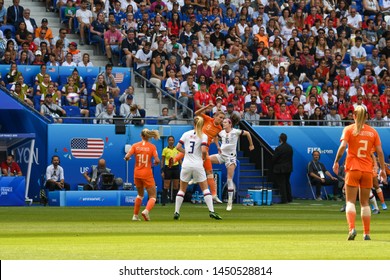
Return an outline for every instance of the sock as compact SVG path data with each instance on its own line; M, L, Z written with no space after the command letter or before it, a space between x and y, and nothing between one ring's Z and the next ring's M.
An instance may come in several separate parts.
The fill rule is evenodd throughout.
M175 156L174 161L174 163L176 163L180 161L180 160L184 158L184 154L183 153L179 153Z
M379 189L376 189L376 192L382 204L385 203L384 196L381 188L377 188Z
M209 210L209 211L214 212L213 202L212 197L209 190L207 189L206 188L203 192L204 198L204 200Z
M346 216L349 227L349 231L350 231L355 228L356 210L355 204L351 203L352 202L347 202L346 205Z
M363 225L363 230L365 235L371 234L370 233L370 225L371 213L370 208L369 206L365 206L361 208L361 217Z
M210 190L211 193L213 197L217 195L217 193L216 186L213 174L209 174L211 175L207 175L207 182L209 186Z
M164 204L168 202L168 190L164 188L163 190L162 197L162 204Z
M180 209L184 200L184 197L185 193L183 191L179 190L176 197L175 202L175 213L180 213Z
M371 190L370 195L369 201L372 206L373 206L373 210L379 210L376 199L373 193L372 192Z
M146 211L147 210L150 212L153 208L156 202L156 198L150 198L147 203L146 207Z
M134 215L138 215L139 213L139 212L142 202L143 197L141 197L137 196L134 204Z
M232 203L233 202L234 186L232 179L228 179L227 181L228 191L228 203Z

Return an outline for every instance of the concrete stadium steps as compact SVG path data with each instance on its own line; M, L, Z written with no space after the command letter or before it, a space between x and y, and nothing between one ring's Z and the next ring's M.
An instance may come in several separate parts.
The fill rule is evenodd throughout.
M237 155L237 159L239 160L240 164L240 172L239 177L240 185L237 189L239 201L236 203L242 203L242 199L246 197L248 189L260 187L268 188L273 190L273 201L280 201L280 198L278 190L273 189L272 183L268 182L268 178L263 174L260 169L257 169L255 164L250 162L249 158L244 156L244 153L240 150Z

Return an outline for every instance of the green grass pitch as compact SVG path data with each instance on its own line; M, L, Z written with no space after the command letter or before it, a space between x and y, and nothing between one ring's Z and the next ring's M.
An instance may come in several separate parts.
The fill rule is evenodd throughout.
M359 214L357 222L358 235L354 241L346 241L348 231L344 213L339 212L342 202L319 202L299 200L292 204L252 207L234 205L232 212L225 212L226 204L215 206L218 213L222 215L223 220L219 221L209 219L206 205L183 204L180 221L173 221L174 204L164 206L156 205L151 214L151 221L131 222L133 207L122 207L79 208L73 207L0 207L0 259L7 260L47 260L135 260L139 259L156 260L207 260L211 259L232 260L312 260L323 259L330 260L381 259L386 260L390 259L390 213L383 211L378 215L373 215L371 225L371 241L362 241L362 227ZM359 206L356 212L360 213Z

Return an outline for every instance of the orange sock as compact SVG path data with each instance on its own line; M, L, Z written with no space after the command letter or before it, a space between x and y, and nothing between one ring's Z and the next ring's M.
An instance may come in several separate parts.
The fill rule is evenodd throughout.
M139 213L140 208L142 203L142 199L137 196L135 200L134 207L134 215L138 215Z
M176 163L180 161L180 160L184 158L184 154L183 153L179 153L175 156L174 161Z
M361 208L361 218L363 225L363 230L364 234L370 234L370 227L371 213L370 206L365 206Z
M211 193L213 197L217 195L216 185L215 182L214 178L207 178L207 182L209 186L210 190Z
M376 190L376 192L381 202L381 203L385 203L384 196L381 188L380 188Z
M349 227L349 231L350 231L355 228L356 211L355 204L351 203L352 202L347 202L346 205L346 217Z
M148 210L150 212L154 206L156 201L156 199L154 198L150 198L148 201L146 206L146 210Z

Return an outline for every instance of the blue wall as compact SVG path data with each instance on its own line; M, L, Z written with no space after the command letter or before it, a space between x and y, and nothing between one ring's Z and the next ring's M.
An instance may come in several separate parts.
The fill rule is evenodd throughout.
M0 108L0 115L1 133L36 133L34 155L31 173L29 197L32 198L37 198L39 193L40 176L44 171L46 167L46 162L47 156L46 152L47 134L47 125L40 115L35 114L5 93L0 90L0 97L1 103ZM20 166L24 175L26 175L29 156L31 152L30 149L30 143L24 143L26 144L9 147L8 153L14 153L16 161Z
M305 198L311 198L312 196L308 187L306 172L308 162L312 160L312 156L311 155L314 150L319 150L321 153L320 161L325 164L326 168L333 174L332 168L339 144L340 137L342 132L343 127L298 127L257 126L253 127L258 134L274 149L279 145L278 140L280 134L283 133L287 134L288 138L287 142L294 148L293 166L294 170L291 177L291 182L293 194L294 197ZM382 142L382 146L384 150L386 159L390 152L390 147L387 139L390 139L390 128L377 128L377 130L380 135Z

